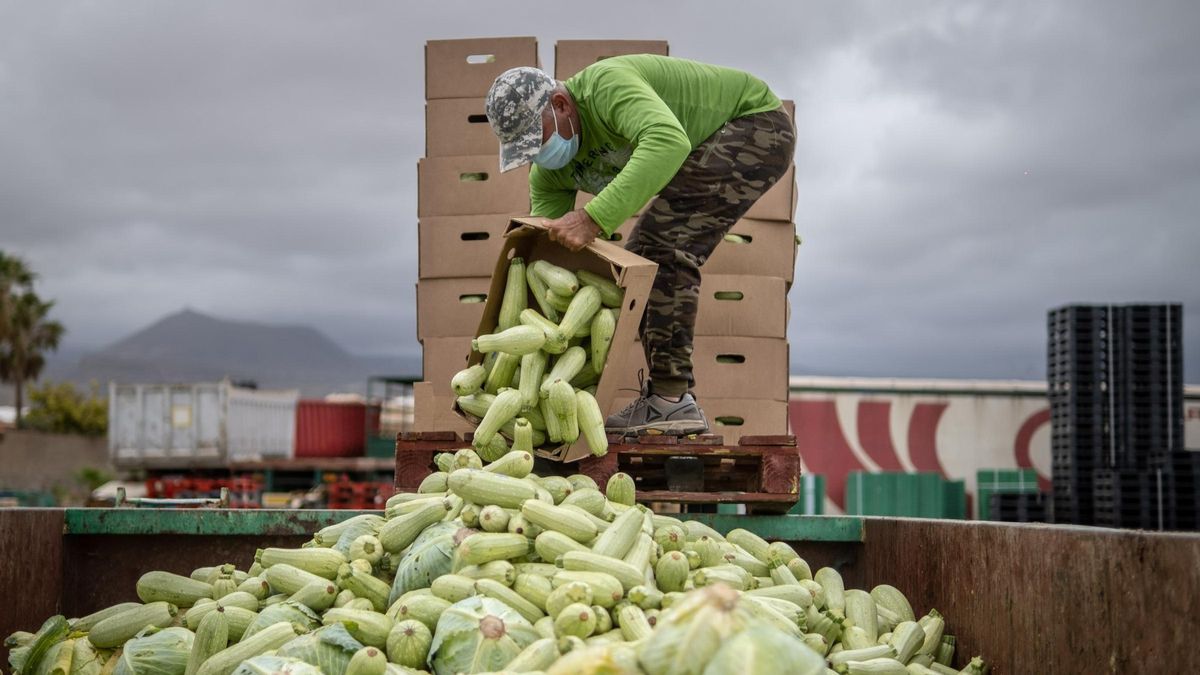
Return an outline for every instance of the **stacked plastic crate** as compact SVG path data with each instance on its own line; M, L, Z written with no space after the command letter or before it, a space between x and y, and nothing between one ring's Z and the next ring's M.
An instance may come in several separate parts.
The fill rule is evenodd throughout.
M539 65L536 40L530 37L430 41L426 45L426 151L418 166L418 198L419 280L417 284L417 331L423 350L423 381L414 387L414 429L418 431L470 430L452 411L451 376L464 365L479 324L504 231L511 218L529 213L528 166L503 173L499 171L498 142L490 127L484 109L485 96L496 77L511 67Z
M1191 456L1183 451L1182 309L1180 305L1073 305L1049 312L1048 375L1052 420L1053 500L1055 522L1155 529L1194 529L1195 495Z

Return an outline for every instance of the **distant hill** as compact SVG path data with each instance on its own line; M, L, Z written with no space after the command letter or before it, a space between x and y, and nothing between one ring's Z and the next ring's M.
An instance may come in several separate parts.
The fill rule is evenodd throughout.
M353 355L315 329L300 325L280 325L219 319L188 309L165 317L151 325L99 351L86 354L72 363L55 362L46 372L46 377L82 382L190 382L218 380L227 376L235 380L251 380L263 388L299 388L304 396L321 396L333 392L363 392L369 375L420 375L420 355L404 355L392 357L365 357Z

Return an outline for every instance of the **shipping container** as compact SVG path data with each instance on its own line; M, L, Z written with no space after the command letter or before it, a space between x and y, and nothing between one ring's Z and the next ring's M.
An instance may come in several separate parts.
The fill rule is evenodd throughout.
M969 513L978 513L976 473L984 469L1027 469L1035 472L1037 490L1047 491L1051 488L1050 415L1046 383L1038 381L791 377L789 407L791 428L796 435L804 471L826 476L827 513L846 513L846 484L852 472L933 472L948 480L964 480ZM1185 446L1200 450L1200 386L1185 386Z
M296 413L295 458L318 457L348 457L363 456L366 438L368 407L364 402L335 402L305 399L298 402ZM378 407L374 407L375 415L378 415Z
M298 390L261 390L238 387L225 380L220 382L191 384L109 384L109 452L113 464L119 467L159 468L216 467L232 462L292 458L294 454Z

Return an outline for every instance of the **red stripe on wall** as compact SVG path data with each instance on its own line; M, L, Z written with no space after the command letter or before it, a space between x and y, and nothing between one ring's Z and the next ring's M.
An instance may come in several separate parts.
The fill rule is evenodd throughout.
M1032 415L1022 424L1016 436L1014 447L1015 459L1018 467L1025 469L1034 468L1031 458L1031 443L1034 433L1042 426L1049 423L1051 419L1051 413L1048 408ZM1043 492L1050 492L1052 485L1050 479L1039 472L1038 477L1039 490Z
M942 416L949 404L945 403L923 403L915 406L910 420L908 434L908 442L910 458L917 472L934 472L945 478L947 475L943 468L937 455L936 438L937 427Z
M798 449L807 469L813 473L825 476L827 497L840 507L844 508L846 480L850 472L867 470L857 459L847 442L838 420L834 400L814 401L792 399L789 404L790 421L797 438Z
M891 438L890 421L891 402L883 401L860 401L858 407L857 422L858 438L864 450L879 467L881 471L896 472L904 471Z

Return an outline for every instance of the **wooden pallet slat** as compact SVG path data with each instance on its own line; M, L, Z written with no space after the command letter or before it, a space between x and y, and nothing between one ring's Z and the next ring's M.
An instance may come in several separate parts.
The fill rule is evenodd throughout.
M645 436L636 438L610 437L609 453L602 457L587 457L576 463L549 465L563 474L582 473L603 486L613 474L622 471L634 477L640 501L694 504L743 503L762 512L775 510L786 511L797 499L800 474L800 460L794 436L747 436L737 445L725 445L721 436L706 434L692 437ZM452 432L403 433L397 440L396 483L399 489L414 489L433 469L433 454L451 450L470 444L470 433L460 436ZM669 457L694 457L701 462L704 490L695 492L674 492L669 490L665 470Z

